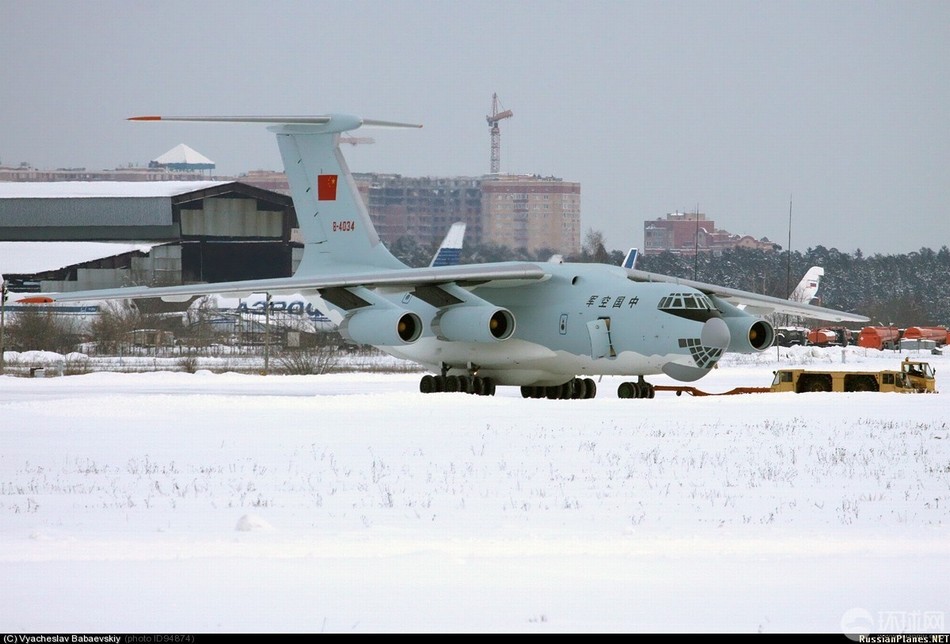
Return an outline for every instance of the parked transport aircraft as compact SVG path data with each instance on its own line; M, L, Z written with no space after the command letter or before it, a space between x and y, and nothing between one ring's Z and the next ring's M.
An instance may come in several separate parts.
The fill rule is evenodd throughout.
M79 334L89 331L95 321L106 311L116 315L132 315L137 309L133 301L108 299L79 301L58 301L59 293L17 292L8 290L4 310L5 315L16 315L22 313L35 313L52 315L61 320L66 330ZM4 277L0 274L0 284Z
M258 292L277 294L300 293L332 320L346 338L422 364L432 372L420 380L421 392L460 391L492 396L497 386L520 386L524 397L591 398L597 393L593 375L619 375L636 379L621 386L627 397L652 397L654 390L644 377L661 373L679 381L694 382L711 371L725 351L760 352L772 345L773 327L761 315L778 312L834 321L867 322L864 316L718 286L605 264L508 262L411 269L395 258L379 239L338 145L341 133L364 126L421 127L333 114L320 116L134 117L135 121L201 121L265 123L277 138L306 250L293 277L165 287L133 287L72 293L58 296L60 300L160 297L179 301L211 292L240 296Z
M789 299L798 302L808 304L816 297L819 286L820 279L824 274L824 270L822 267L814 266L809 269L790 295Z

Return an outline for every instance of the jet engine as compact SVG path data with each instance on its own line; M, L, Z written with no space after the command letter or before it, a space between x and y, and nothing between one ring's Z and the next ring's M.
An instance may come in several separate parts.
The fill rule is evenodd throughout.
M738 317L722 317L730 332L731 338L727 351L742 353L752 353L764 351L772 345L774 338L774 331L772 326L768 321L748 315Z
M452 307L443 310L433 319L432 326L433 332L441 339L456 341L486 343L507 340L515 331L515 318L508 309L494 307L473 305Z
M369 309L358 311L346 317L340 325L339 330L343 337L355 343L377 346L394 346L410 344L416 341L421 335L423 327L422 321L417 314L400 309Z

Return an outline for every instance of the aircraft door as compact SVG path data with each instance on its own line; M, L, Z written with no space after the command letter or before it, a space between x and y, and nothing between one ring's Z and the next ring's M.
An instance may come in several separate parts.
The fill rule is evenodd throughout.
M591 354L592 358L597 359L605 357L616 358L616 353L612 345L610 334L610 318L599 318L587 323L588 330L591 342Z

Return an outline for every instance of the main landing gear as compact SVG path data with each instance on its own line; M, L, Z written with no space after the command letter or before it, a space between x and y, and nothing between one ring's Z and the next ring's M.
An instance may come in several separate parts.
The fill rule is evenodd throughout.
M596 384L591 378L573 378L573 379L561 385L555 386L521 386L521 393L523 398L571 399L587 399L594 398L596 394Z
M645 381L642 377L636 382L624 382L619 385L618 390L618 398L654 398L655 394L655 389L653 385Z
M497 387L492 379L485 377L463 375L459 376L441 374L443 375L424 375L420 381L420 393L458 392L479 395L493 396Z

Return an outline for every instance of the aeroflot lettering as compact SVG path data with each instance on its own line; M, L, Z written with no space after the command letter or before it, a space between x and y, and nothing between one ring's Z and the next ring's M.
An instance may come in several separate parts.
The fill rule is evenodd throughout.
M286 313L291 315L302 316L305 314L312 320L321 320L325 319L325 315L319 310L315 308L309 303L305 304L300 301L285 302L281 301L271 301L269 308L271 313ZM242 301L239 305L237 309L239 313L250 313L263 315L265 312L265 301L258 301L251 304Z

